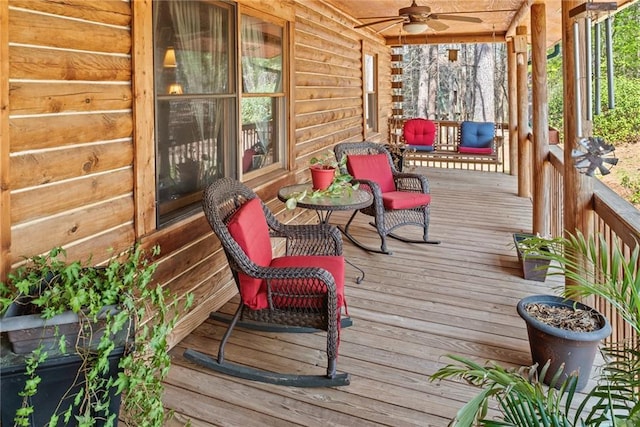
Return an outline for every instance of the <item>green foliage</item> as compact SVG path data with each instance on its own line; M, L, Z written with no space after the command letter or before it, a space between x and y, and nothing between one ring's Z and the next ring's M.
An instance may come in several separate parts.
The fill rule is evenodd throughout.
M332 168L336 169L336 173L332 182L326 189L320 190L316 190L310 193L305 191L291 195L286 202L286 207L291 210L296 208L298 202L306 198L315 199L323 197L338 197L344 195L345 192L351 192L359 187L359 183L352 184L353 177L346 171L347 156L343 156L338 162L332 150L329 150L320 155L310 159L310 166L320 166L324 168Z
M631 195L628 198L630 202L636 204L640 204L640 176L631 177L627 173L623 172L621 174L621 179L620 184L625 188L631 191Z
M170 367L169 349L166 338L173 328L181 311L177 299L169 294L159 285L152 285L152 277L158 265L150 260L159 254L159 247L152 248L151 257L138 245L114 258L105 266L97 267L79 261L67 262L66 253L62 248L54 248L47 255L31 257L23 266L8 275L8 283L0 283L0 313L4 314L12 303L31 305L45 320L69 310L78 315L81 336L70 351L80 356L86 381L70 406L64 408L59 405L49 424L56 425L60 416L67 424L75 409L78 413L73 424L80 426L94 426L99 420L106 420L105 426L115 426L117 414L108 414L109 394L102 392L113 387L123 394L123 415L136 426L151 426L164 425L165 413L162 403L163 381ZM33 411L28 399L36 394L40 380L35 370L48 356L42 345L27 357L26 384L20 395L24 397L23 407L16 413L15 422L18 426L29 426L29 416ZM118 365L124 371L116 378L105 378L109 365L108 358L115 348L113 337L120 332L127 334L125 353ZM104 333L97 337L93 336L93 327L98 320L104 322ZM59 340L58 351L68 353L62 335ZM190 294L183 305L186 310L191 304L193 299ZM108 305L115 305L117 309L110 311L103 310ZM81 344L86 342L93 342L89 347Z
M614 15L612 24L613 32L613 49L615 109L607 110L608 96L606 85L606 50L602 49L601 65L602 105L602 114L594 116L593 129L593 134L600 136L615 145L625 143L640 142L640 37L638 37L638 28L640 24L640 3L637 3ZM558 129L563 129L563 112L564 98L562 84L562 56L547 61L549 112L549 124ZM604 25L601 24L602 40L604 40Z
M456 362L438 370L431 378L438 379L460 378L480 388L481 392L463 407L452 422L454 426L484 425L489 426L503 425L514 426L637 426L640 418L640 343L628 341L603 349L605 361L598 383L577 405L575 411L570 410L574 401L577 378L572 374L561 384L558 390L543 387L533 373L536 367L508 370L496 364L481 365L458 356L449 356ZM603 299L616 308L620 315L636 333L640 333L640 246L636 246L630 254L625 255L620 247L615 245L610 253L603 235L588 238L579 233L565 237L550 239L534 236L523 241L523 246L551 259L550 274L563 274L571 281L572 286L563 290L565 296L575 298L595 296ZM487 417L487 409L492 399L497 401L500 413L500 422L493 417ZM541 372L540 378L544 378L546 372ZM555 373L553 383L560 373ZM528 369L529 375L523 375Z
M637 3L614 15L613 20L613 40L614 62L614 74L617 76L624 76L630 78L640 78L640 37L638 37L638 28L640 28L640 3Z
M640 143L640 78L633 79L625 77L617 77L614 79L615 91L615 109L605 109L604 107L601 115L594 116L594 135L598 135L603 137L608 141L616 145L623 143ZM607 94L605 93L603 97L603 103L606 108Z

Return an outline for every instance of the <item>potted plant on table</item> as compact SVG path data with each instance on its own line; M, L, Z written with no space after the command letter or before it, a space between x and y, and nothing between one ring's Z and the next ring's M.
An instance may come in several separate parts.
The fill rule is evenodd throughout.
M596 385L579 401L574 401L577 395L579 375L573 372L562 381L562 371L553 372L548 362L542 367L535 365L511 370L493 362L482 365L463 357L450 356L456 363L445 366L432 375L432 379L460 378L479 387L482 392L461 408L451 424L457 426L488 425L537 426L545 425L572 426L608 425L625 426L640 426L640 400L638 392L640 373L640 345L637 340L614 344L604 349L605 361ZM615 307L620 315L636 333L640 335L640 296L639 245L626 257L618 245L610 252L603 248L608 248L603 236L587 238L578 233L564 238L553 239L546 254L552 261L551 268L555 274L563 274L572 281L572 285L564 291L565 296L574 298L596 296L605 300ZM495 418L487 419L489 403L493 398L498 404L499 415ZM551 383L557 388L548 388L538 379L547 377L547 371L552 377ZM585 259L592 268L580 268Z
M346 170L345 166L348 158L344 155L338 162L332 150L328 150L320 156L313 157L310 161L310 168L312 180L312 193L305 191L293 194L286 200L286 207L289 209L295 209L297 202L307 197L313 198L326 197L331 197L343 195L345 191L351 191L358 188L359 184L352 184L353 177L348 173L344 173L340 171Z
M137 245L124 253L113 257L105 266L93 266L89 262L67 261L63 248L55 248L45 255L33 257L9 275L6 283L0 284L0 329L2 333L2 424L23 426L62 425L92 426L97 425L116 425L122 396L122 416L133 425L163 425L165 414L161 399L163 390L162 382L170 366L167 339L180 313L177 301L158 285L152 285L152 278L157 266L150 258L159 254L157 246L148 254ZM25 335L30 338L25 343L19 340ZM191 303L190 295L186 300L187 308Z

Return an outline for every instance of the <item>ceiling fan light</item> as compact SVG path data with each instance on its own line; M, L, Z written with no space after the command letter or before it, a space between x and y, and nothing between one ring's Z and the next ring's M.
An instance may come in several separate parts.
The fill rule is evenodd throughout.
M404 31L410 34L418 34L423 32L427 30L428 28L428 24L423 22L407 22L409 23L404 23L403 26Z

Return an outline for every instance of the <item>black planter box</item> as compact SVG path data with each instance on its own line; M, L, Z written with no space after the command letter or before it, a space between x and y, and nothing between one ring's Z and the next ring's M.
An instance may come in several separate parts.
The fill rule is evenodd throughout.
M41 378L37 394L29 399L34 408L34 412L30 418L30 426L37 427L48 425L49 419L57 408L59 414L67 409L82 386L84 379L81 374L78 378L78 384L73 384L81 364L81 359L75 355L50 357L37 368L36 372ZM25 356L17 355L9 350L6 345L6 337L3 337L2 354L2 364L0 365L1 425L6 426L13 426L16 411L22 406L23 398L17 394L23 390L27 378L25 374ZM119 362L124 353L124 347L119 347L109 355L109 371L107 375L115 378L120 371L118 367ZM105 391L110 397L109 414L115 413L117 418L120 408L121 396L117 394L115 387ZM77 423L72 414L68 424L64 424L61 416L58 425L76 426ZM104 426L104 414L96 414L97 426Z

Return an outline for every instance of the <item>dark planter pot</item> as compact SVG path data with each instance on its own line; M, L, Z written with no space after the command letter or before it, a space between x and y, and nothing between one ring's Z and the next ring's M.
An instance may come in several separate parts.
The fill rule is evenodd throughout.
M611 327L609 321L601 314L595 310L581 303L551 295L534 295L521 299L517 306L518 314L526 321L529 342L533 363L537 363L539 373L548 360L551 361L546 377L542 379L545 384L549 385L554 375L564 363L563 372L555 387L557 387L573 372L578 372L577 390L582 390L586 385L589 379L595 355L600 342L611 334ZM598 318L601 328L591 332L575 332L550 326L529 315L525 308L529 303L541 303L556 307L578 308L589 311Z
M513 237L519 261L521 266L524 279L545 282L550 260L548 259L535 257L531 255L525 256L523 252L520 248L520 243L522 240L533 236L532 234L522 233L514 233Z
M14 303L0 319L0 331L3 335L0 346L1 425L12 425L17 410L22 406L23 398L18 393L22 391L27 380L25 361L40 344L48 354L47 360L38 366L36 373L41 379L37 393L30 398L30 403L34 408L34 412L30 417L30 426L37 427L47 425L55 410L59 414L67 410L74 398L83 387L86 378L81 370L82 364L81 358L75 353L61 353L58 343L61 335L65 336L67 350L73 351L76 344L87 349L95 349L105 332L105 322L101 320L91 326L93 332L90 338L79 337L79 325L78 315L72 312L65 312L45 320L38 314L32 314L24 311L28 304L18 304ZM129 324L130 330L125 328L110 338L117 347L109 356L109 368L104 378L116 378L120 370L118 364L124 353L126 338L133 335L133 326ZM119 414L120 396L114 388L97 392L103 396L109 395L109 404L107 413L96 414L97 426L104 425L103 419L110 414ZM99 317L116 310L116 306L106 306ZM77 425L75 419L72 415L69 426ZM58 425L63 425L61 419ZM98 396L94 401L102 398Z
M74 355L68 355L48 359L37 368L36 373L41 379L37 393L30 398L30 403L35 408L30 417L30 426L37 427L48 425L51 417L56 410L59 414L65 411L71 405L76 394L81 390L84 380L82 374L78 372L82 363L79 357ZM22 407L23 398L17 394L23 390L27 377L25 373L25 357L16 355L3 346L2 351L2 361L0 367L0 393L2 397L0 406L1 418L1 425L10 426L14 425L14 418L17 410ZM107 413L94 414L97 426L103 426L105 415L119 413L121 398L114 387L102 392L109 394L109 404ZM124 352L124 346L113 351L109 357L109 369L106 377L116 378L121 370L117 367ZM58 425L76 426L75 416L72 416L68 424L64 424L61 416ZM75 410L72 415L77 415Z

